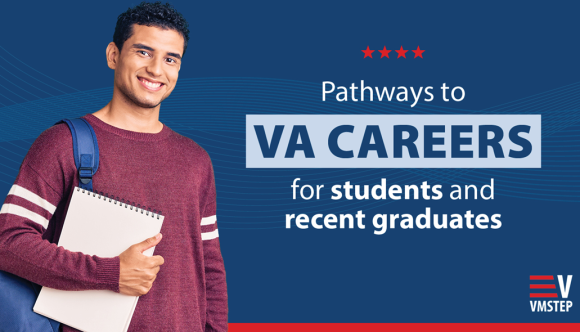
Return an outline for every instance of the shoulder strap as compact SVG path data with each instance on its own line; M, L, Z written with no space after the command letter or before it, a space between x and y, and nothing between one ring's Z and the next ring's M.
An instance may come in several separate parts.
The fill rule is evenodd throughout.
M96 136L92 127L87 121L81 118L75 119L64 119L58 123L66 123L71 131L73 142L73 148L75 164L79 174L79 187L88 190L93 191L92 180L93 176L97 172L99 163L99 150Z

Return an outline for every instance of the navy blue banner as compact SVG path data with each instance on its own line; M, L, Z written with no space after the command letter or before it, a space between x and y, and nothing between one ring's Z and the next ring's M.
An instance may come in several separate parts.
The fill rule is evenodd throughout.
M226 269L231 322L312 323L463 322L580 322L580 269L576 256L580 252L578 206L580 199L580 77L577 15L580 8L576 2L392 2L376 1L208 2L172 1L190 23L191 37L175 91L161 106L160 121L200 144L211 156L216 177L220 241ZM41 132L63 118L80 116L101 109L112 97L113 73L106 65L105 48L112 39L117 15L138 2L122 1L77 2L11 1L2 4L0 55L0 194L7 195L29 146ZM528 115L541 117L541 137L523 130L510 136L510 128L526 123L512 123L501 135L517 144L505 150L505 157L520 150L541 151L536 162L514 168L472 166L434 166L426 156L420 165L403 168L355 167L341 161L351 157L390 160L395 136L370 130L369 136L362 127L351 150L348 145L349 132L344 130L331 148L325 135L320 146L333 150L339 165L305 166L247 167L247 137L251 133L258 157L265 159L275 136L275 125L287 125L276 159L309 158L304 133L291 136L293 122L264 125L262 149L258 141L261 129L247 131L247 115L470 115L486 115L486 125L501 127L500 115ZM419 134L466 143L455 152L469 150L466 139L490 141L485 152L498 159L491 127L485 137L468 130L438 135L437 128L425 129L421 123ZM412 157L411 146L399 142L403 156ZM423 159L424 136L417 136L417 145ZM368 90L361 93L361 80L373 90L373 101ZM392 97L377 100L384 86ZM284 155L293 139L294 155ZM399 139L409 139L413 129L408 129ZM388 147L381 158L381 138ZM428 153L445 150L445 142ZM424 92L431 86L432 99Z

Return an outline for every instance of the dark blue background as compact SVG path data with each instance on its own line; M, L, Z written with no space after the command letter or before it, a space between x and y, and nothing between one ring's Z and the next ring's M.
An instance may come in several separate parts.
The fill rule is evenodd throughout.
M579 322L579 300L569 313L531 313L529 302L529 274L578 275L578 204L580 200L580 125L577 2L549 3L517 2L392 2L376 1L208 2L174 1L174 5L188 19L192 33L177 88L161 109L161 120L175 130L194 139L208 151L213 160L218 191L218 224L227 273L231 322ZM258 170L245 168L245 114L304 114L381 114L542 114L542 169L517 170L423 169L292 169ZM101 109L111 97L113 73L105 64L105 46L111 41L117 15L137 2L120 1L78 2L15 1L2 4L0 57L0 192L7 194L29 145L40 132L63 117L78 116ZM330 201L328 191L322 201L293 201L290 184L296 176L306 183L331 185L350 180L354 184L377 184L383 176L389 184L442 184L447 195L451 184L486 184L493 176L496 188L494 201ZM362 80L371 86L435 86L462 86L466 92L465 101L444 103L437 93L433 103L422 103L413 108L397 103L342 103L321 101L321 81L332 81L341 86ZM423 213L427 205L435 213L500 213L503 226L498 230L389 230L382 236L373 235L372 218L375 213ZM285 230L285 213L354 213L362 209L367 216L366 230ZM362 57L367 44L373 50L407 48L407 59L382 58L377 50L371 59ZM424 49L423 58L412 59L417 45ZM569 300L576 300L576 283L573 279Z

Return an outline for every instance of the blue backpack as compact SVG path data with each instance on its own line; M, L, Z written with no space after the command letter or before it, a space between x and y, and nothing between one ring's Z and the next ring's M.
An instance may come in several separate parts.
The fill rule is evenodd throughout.
M40 292L41 286L7 272L0 271L0 332L58 332L60 323L35 313L32 309ZM98 169L99 159L98 143L93 128L86 120L79 118L74 120L65 119L57 123L66 123L71 131L73 140L73 147L75 163L79 174L79 188L92 191L92 178Z

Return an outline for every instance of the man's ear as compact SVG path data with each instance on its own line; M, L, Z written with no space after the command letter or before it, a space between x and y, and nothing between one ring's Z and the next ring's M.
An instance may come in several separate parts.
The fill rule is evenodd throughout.
M115 70L117 65L120 54L120 50L119 50L114 42L110 42L107 47L106 52L107 61L108 65L109 68Z

